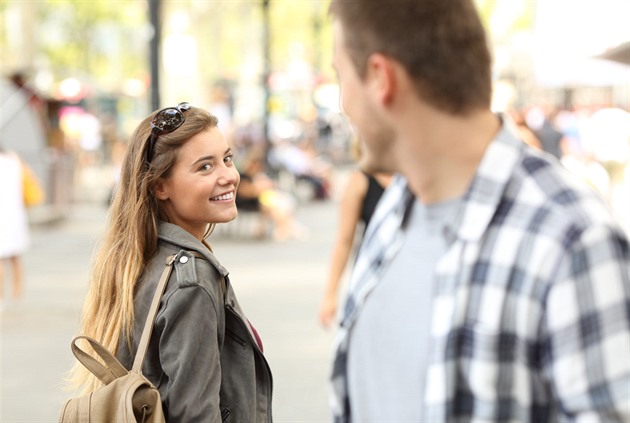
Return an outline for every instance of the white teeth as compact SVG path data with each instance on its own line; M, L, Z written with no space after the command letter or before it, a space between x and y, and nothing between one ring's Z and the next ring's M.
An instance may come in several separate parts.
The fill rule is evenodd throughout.
M232 192L226 194L211 198L211 200L215 201L222 200L228 200L233 198L234 197L234 193Z

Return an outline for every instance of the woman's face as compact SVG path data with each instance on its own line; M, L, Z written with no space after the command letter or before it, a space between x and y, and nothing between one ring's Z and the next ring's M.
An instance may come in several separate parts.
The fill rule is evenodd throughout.
M168 178L162 178L158 181L156 193L170 222L183 228L201 240L205 234L208 223L226 223L236 218L235 193L241 177L233 164L233 154L220 131L215 127L193 136L180 148L177 159Z

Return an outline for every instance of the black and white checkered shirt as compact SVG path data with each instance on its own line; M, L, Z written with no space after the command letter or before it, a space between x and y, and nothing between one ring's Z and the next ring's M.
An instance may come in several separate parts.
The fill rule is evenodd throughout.
M423 399L423 422L630 422L630 253L628 240L599 196L566 172L556 161L528 147L505 125L488 148L468 191L458 218L443 231L449 246L437 264L425 393ZM332 406L335 422L352 422L347 389L347 368L348 336L366 298L400 248L405 235L405 215L412 198L404 178L397 176L384 195L368 228L354 267L335 345L336 354L332 374Z

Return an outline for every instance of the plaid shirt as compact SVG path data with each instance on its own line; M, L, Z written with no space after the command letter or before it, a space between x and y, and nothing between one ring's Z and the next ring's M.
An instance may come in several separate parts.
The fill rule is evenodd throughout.
M628 240L598 196L575 182L560 166L541 154L528 148L505 126L486 151L456 219L444 231L449 247L436 266L436 291L434 295L422 422L630 422L630 256ZM405 219L412 197L403 178L398 176L384 195L368 229L354 267L336 341L332 378L332 406L335 422L351 422L346 379L348 336L366 298L400 248L405 235Z

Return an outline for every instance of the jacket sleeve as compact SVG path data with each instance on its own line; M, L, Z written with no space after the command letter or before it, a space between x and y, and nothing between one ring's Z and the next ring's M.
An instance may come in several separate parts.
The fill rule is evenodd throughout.
M160 360L164 374L161 384L168 384L160 389L168 423L187 422L221 422L220 401L221 372L218 333L219 322L217 309L209 292L200 285L190 285L178 288L167 296L164 311L157 319L160 330L159 350Z

